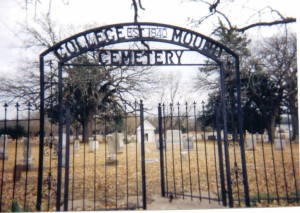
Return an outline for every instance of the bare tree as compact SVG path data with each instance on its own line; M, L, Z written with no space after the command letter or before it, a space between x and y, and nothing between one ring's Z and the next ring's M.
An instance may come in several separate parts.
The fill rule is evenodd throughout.
M288 110L291 115L292 130L293 130L292 138L294 141L298 133L298 100L297 77L297 42L295 34L288 34L287 31L285 35L277 36L267 39L260 44L256 55L257 59L257 66L260 66L263 72L276 86L276 93L272 94L275 98L273 103L269 103L274 109L270 119L271 120L269 134L274 134L275 130L275 120L279 113L279 107L283 105L284 106L288 106ZM260 93L255 93L255 89L253 89L253 94L258 94ZM265 107L262 103L261 110ZM274 135L270 137L274 139Z
M91 133L88 127L92 120L94 114L95 108L102 109L104 105L108 105L119 106L120 111L125 103L128 107L136 98L142 99L146 97L146 93L152 90L156 83L155 72L148 67L140 68L142 67L102 67L96 66L99 60L98 55L93 52L88 52L79 58L75 58L72 63L76 64L76 60L83 60L87 67L73 66L65 67L63 71L67 74L64 83L64 95L65 103L69 102L77 105L81 102L86 108L83 112L80 106L78 110L82 113L75 113L76 120L80 122L85 130L85 142ZM30 101L34 104L36 109L39 109L39 96L40 92L39 77L39 65L35 57L32 61L28 61L22 67L21 78L9 78L5 76L1 76L1 94L11 101L17 101L26 103ZM26 48L34 49L34 51L40 52L52 46L61 40L62 33L56 28L60 27L53 23L48 13L44 18L35 23L34 27L25 26L24 31L27 35L27 39L24 43ZM53 82L45 84L46 94L46 107L50 108L51 102L57 99L57 89L55 86L58 80L57 73L57 69L50 63L50 71L45 72L45 82ZM53 57L51 61L56 61L55 57ZM85 112L85 117L82 116Z
M236 7L235 3L239 2L235 0L184 0L187 2L198 2L201 4L206 5L207 9L207 14L199 18L189 18L189 23L194 27L198 27L206 22L210 21L211 19L215 18L225 24L223 26L218 26L213 30L212 34L214 34L218 29L223 28L232 31L240 32L244 33L244 32L253 28L278 25L284 25L297 22L295 17L287 17L282 14L277 10L273 9L270 5L264 8L259 9L249 16L249 19L255 20L249 24L245 24L244 26L239 26L235 23L235 19L231 17L229 13L226 13L224 8L229 7L233 8ZM273 19L271 20L267 20L264 15L267 14ZM249 1L245 1L243 8L245 8L248 2Z

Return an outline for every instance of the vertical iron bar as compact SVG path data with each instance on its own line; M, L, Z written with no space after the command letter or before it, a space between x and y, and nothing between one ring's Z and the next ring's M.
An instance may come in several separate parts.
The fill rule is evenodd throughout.
M72 206L71 211L74 211L74 192L75 176L75 141L77 138L75 137L76 139L74 139L74 133L73 134L73 150L72 163L73 161L72 170Z
M193 195L192 180L191 167L191 163L190 148L189 133L189 127L188 123L189 119L188 112L188 104L186 101L186 116L187 130L187 134L188 150L188 156L189 172L190 186L191 200L193 200ZM193 144L193 141L192 142Z
M15 147L15 159L14 166L13 183L13 197L12 197L14 201L15 195L16 179L17 162L17 158L18 144L18 140L20 135L19 134L19 130L18 132L17 130L16 144ZM18 130L18 129L19 127L19 108L20 106L17 102L15 106L17 111L16 124L16 129Z
M62 86L62 64L60 63L58 63L58 88L59 92L58 96L59 108L58 116L59 114L59 129L58 148L58 160L57 179L57 188L56 207L56 211L60 211L61 194L61 190L62 172L62 145L63 125L63 105Z
M251 132L252 130L251 137L252 146L253 160L254 166L255 176L256 182L256 186L258 201L260 204L260 193L258 185L257 169L256 164L256 158L255 151L256 147L254 147L253 130L253 125L252 116L251 119Z
M221 64L220 76L221 92L222 107L223 123L223 129L224 145L225 153L226 171L227 187L229 202L229 207L231 208L233 207L233 203L232 184L231 180L230 161L230 156L228 147L227 128L227 114L226 107L225 92L226 90L225 85L224 66L225 65Z
M6 102L4 105L5 110L4 125L4 130L5 134L4 136L4 140L3 155L1 156L2 158L2 163L1 180L1 184L0 201L0 212L2 212L2 205L3 189L4 179L5 161L6 145L7 126L7 109L8 105Z
M251 207L250 206L249 189L248 184L247 170L244 145L243 132L243 116L241 104L240 78L239 63L239 58L236 54L235 59L235 71L236 87L237 95L238 115L238 121L240 140L240 146L242 165L243 183L244 187L245 203L247 207ZM223 79L224 81L224 76Z
M68 106L66 109L66 142L65 159L65 173L64 198L64 211L68 211L69 190L69 172L70 148L70 109ZM74 156L74 153L73 154Z
M216 126L215 128L215 122L213 122L213 142L214 158L215 169L216 179L216 187L218 198L218 203L220 204L219 188L218 181L218 174L217 167L216 152L216 145L215 130ZM215 120L215 116L217 115L213 114L215 115L214 118ZM214 109L215 111L215 106Z
M42 209L42 197L43 177L43 171L44 151L44 128L45 120L44 122L45 116L44 100L45 92L44 72L44 59L41 55L40 58L40 106L40 133L39 152L39 156L38 175L38 184L37 189L38 187L37 194L37 211L41 211Z
M179 141L180 157L181 173L182 191L183 195L183 199L185 198L184 185L183 169L182 160L182 144L180 132L181 128L180 118L180 114L179 109L180 105L178 102L177 106L178 110L178 123L179 137Z
M292 169L293 173L294 181L294 185L296 193L297 202L299 203L299 195L297 185L297 181L296 177L297 177L295 170L294 160L293 151L292 144L291 133L290 126L289 111L289 107L287 107L288 126L289 138L290 150L291 154L291 158L293 170Z
M83 212L85 209L85 196L86 190L85 192L86 180L86 140L85 142L86 135L85 137L86 132L84 128L83 129L83 133L84 131L83 138L83 146L84 144L83 149ZM86 114L86 103L83 99L83 118L84 120L87 119Z
M115 196L116 205L116 209L118 209L118 163L116 163L115 166L115 185L116 189ZM116 162L118 162L118 154L117 156L118 151L118 147L117 142L118 144L117 128L117 121L115 121L115 144L116 144L115 148L116 158ZM116 113L115 116L117 116Z
M279 118L279 137L281 150L280 148L281 153L282 165L284 179L285 187L287 202L288 204L289 202L289 198L287 184L286 176L286 172L284 164L285 164L283 151L282 142L281 127L281 123ZM280 114L279 112L279 116L280 118ZM280 113L280 108L279 111Z
M223 163L223 158L222 147L221 134L220 117L220 107L219 103L216 103L216 109L215 107L216 117L216 127L217 131L218 149L219 166L220 172L220 182L221 186L222 200L223 206L227 206L227 202L225 184L224 170Z
M268 204L270 204L269 189L268 184L268 180L266 168L266 163L265 154L264 143L263 138L261 133L262 149L262 154L264 169L265 180L267 192L267 196ZM260 115L260 126L262 123L262 115Z
M139 189L138 182L139 184L138 169L138 145L137 138L135 140L136 146L135 145L136 151L136 160L135 164L136 170L136 196L137 194L136 199L136 205L139 206ZM137 136L137 129L136 131L137 127L137 103L138 105L137 101L135 101L134 105L135 109L134 110L135 114L134 112L135 124L135 132L136 138Z
M277 203L279 206L279 197L278 188L277 181L276 168L274 154L274 145L273 147L274 143L274 138L272 143L271 141L271 153L273 166L274 178L274 183L276 191Z
M141 164L142 172L142 184L143 202L143 209L145 210L147 209L146 196L146 179L145 162L145 149L144 132L144 113L143 102L141 99L140 104L140 118L141 136L141 150L142 166Z
M196 137L195 136L196 142L196 151L197 167L198 181L198 185L199 197L200 201L202 200L201 195L201 187L199 167L199 161L198 144L198 139L197 134L198 132L197 127L197 123L196 106L196 102L193 103L194 107L194 129Z
M104 170L105 175L104 173L105 190L104 195L105 193L105 211L107 208L107 161L106 163L107 159L107 138L106 140L107 136L107 115L105 111L104 116L104 135L105 151L105 162L104 166L105 172Z
M166 179L166 191L167 195L169 194L168 183L169 179L168 178L168 168L167 153L167 148L166 133L166 121L165 108L165 104L162 105L163 121L163 128L164 126L163 130L164 130L163 136L163 140L165 144L165 148L164 146L165 152L165 157L164 155L165 159L166 175L165 181Z
M174 194L176 198L176 187L175 172L175 167L174 152L174 148L173 133L173 104L170 104L170 109L171 125L170 123L171 127L171 133L172 149L172 157L173 173L173 180Z
M50 140L48 145L50 149L49 154L49 160L48 183L48 212L50 209L51 191L52 184L50 178L51 176L52 178L52 151L54 139L53 134L53 122L51 122L50 127ZM52 67L52 63L51 59L49 63L50 67L50 103L51 119L53 119L54 112L53 107L53 79L54 75ZM57 147L56 148L57 150ZM44 154L44 151L43 152Z
M231 111L230 115L231 119L231 123L233 134L232 141L233 145L234 157L234 165L237 169L238 168L237 165L236 150L235 139L236 141L235 136L236 134L234 132L234 94L232 89L229 90L231 90L230 93L231 98L230 99ZM241 205L240 195L239 180L239 175L237 171L235 172L236 184L237 182L236 186L238 201L240 207Z
M29 102L27 106L28 106L28 113L27 126L28 130L27 128L27 134L28 140L26 146L27 144L26 157L26 168L25 185L24 200L24 204L23 208L25 212L27 200L27 193L28 179L29 161L28 157L29 159L29 149L31 140L30 139L30 117L31 103Z
M162 126L162 112L161 105L159 102L158 109L158 118L159 136L159 142L160 160L160 165L161 183L161 196L165 197L165 187L164 170L164 154L163 152L164 148L163 143Z
M98 142L96 137L97 134L96 129L96 124L97 120L96 120L97 118L96 109L94 109L94 130L93 141L92 145L93 143L94 159L94 212L96 209L96 176L97 166L96 159L97 151L96 147Z
M127 112L126 103L125 105L125 139L126 145L125 143L126 149L126 201L127 211L129 208L129 176L128 159L128 135L127 118Z
M208 169L207 152L207 144L205 132L205 127L206 123L204 109L204 101L202 101L202 116L203 116L202 120L203 124L202 124L204 131L204 145L205 149L204 147L205 162L206 174L206 179L208 191L208 197L209 203L211 202L210 193L210 186L208 174L209 173Z

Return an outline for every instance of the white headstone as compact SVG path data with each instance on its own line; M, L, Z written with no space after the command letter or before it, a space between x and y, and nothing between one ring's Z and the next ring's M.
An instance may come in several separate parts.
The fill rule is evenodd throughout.
M187 159L187 155L188 153L186 151L182 151L181 153L181 157L182 161L188 160Z
M184 137L183 140L183 150L193 150L193 140L190 138Z
M33 164L32 160L31 149L31 143L29 139L27 138L23 138L23 163L25 170L26 168L31 169ZM28 168L27 166L28 164Z
M267 134L263 134L263 142L266 142L264 143L269 142L269 138Z
M281 140L279 139L274 139L275 144L275 148L276 150L280 150L283 149L284 150L286 146L286 141L282 139Z
M93 152L97 150L99 147L99 142L92 137L90 138L89 139L89 152Z
M80 149L80 141L81 140L75 139L74 144L74 148L76 151Z
M250 150L255 150L257 142L256 144L256 141L254 137L253 137L249 134L247 138L246 139L246 144L245 149Z
M135 136L132 135L131 138L131 143L137 142L135 140Z
M0 159L8 160L6 159L8 158L7 155L6 150L7 140L7 136L5 135L1 135L0 140Z
M167 130L166 133L166 141L167 143L180 144L178 143L182 142L182 134L181 130Z
M124 144L124 137L123 133L116 133L116 137L117 149L117 153L121 153L123 152Z
M106 163L109 164L115 163L117 162L116 151L117 151L116 148L116 143L115 136L113 135L107 135L106 139L107 143L107 156Z

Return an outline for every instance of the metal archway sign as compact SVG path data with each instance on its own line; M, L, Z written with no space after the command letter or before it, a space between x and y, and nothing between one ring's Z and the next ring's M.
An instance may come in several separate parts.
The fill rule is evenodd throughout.
M224 58L229 57L235 65L235 78L237 102L239 136L241 153L243 182L245 199L246 206L250 206L249 197L243 134L242 123L243 123L242 116L240 92L239 59L238 55L228 48L210 38L196 32L176 26L154 23L140 23L125 23L105 26L85 31L72 36L56 44L40 54L40 99L41 103L40 110L40 144L39 167L37 204L38 210L41 210L42 203L43 179L43 172L44 159L43 152L44 148L45 126L45 58L49 55L54 55L57 61L58 71L58 93L59 115L58 165L56 211L60 210L61 199L62 159L61 155L62 149L63 122L62 89L62 68L75 58L90 51L98 53L98 66L171 66L192 65L185 61L185 56L190 51L196 52L214 61L220 68L221 85L222 111L224 131L224 145L227 187L225 185L225 177L220 174L223 204L227 206L226 190L228 193L228 202L230 207L233 207L233 201L230 168L227 133L227 120L225 100L225 71L224 67L227 62ZM117 49L109 48L111 45L132 42L142 42L145 48L141 50ZM147 43L157 42L179 46L181 49L151 49ZM68 198L65 193L64 201L65 205L65 210L68 210ZM223 169L223 162L220 160L220 169ZM145 209L146 203L143 208Z

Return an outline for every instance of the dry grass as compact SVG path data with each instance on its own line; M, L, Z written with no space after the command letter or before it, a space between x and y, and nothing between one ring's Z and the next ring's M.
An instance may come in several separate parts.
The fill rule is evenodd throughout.
M124 146L123 152L117 155L118 164L106 165L105 160L106 153L105 144L101 143L96 153L88 151L88 144L81 144L80 151L74 151L71 144L69 187L69 206L77 210L83 210L79 206L84 204L86 210L127 207L127 199L131 205L137 204L141 205L142 199L141 155L140 144L132 143ZM193 150L187 151L185 156L181 157L179 145L174 145L173 150L170 146L165 157L166 173L166 188L170 192L188 195L192 194L198 196L216 198L221 194L219 181L220 177L219 170L218 147L212 142L205 143L201 141L197 143L198 150L195 143ZM298 192L300 185L299 174L299 144L292 144L294 168L292 164L290 144L288 142L286 150L272 150L271 144L264 144L264 153L262 149L262 144L258 143L255 152L251 150L246 151L247 171L250 195L251 198L258 198L258 193L262 199L267 195L284 197L289 196L295 196L295 184L294 171L297 179ZM151 202L151 195L160 194L160 175L159 152L154 144L146 144L146 170L147 202ZM2 211L8 211L11 207L12 196L15 147L15 143L9 142L7 148L8 158L5 162L3 181ZM39 152L38 141L33 141L32 150L34 161L34 168L27 173L27 189L26 200L31 210L35 210L37 192L38 160ZM46 184L43 188L43 211L55 210L55 181L49 191ZM24 204L26 179L26 171L23 171L20 180L16 182L16 188L15 197L22 208ZM50 160L50 156L45 156L44 163L44 182L51 171L53 179L57 180L57 159ZM229 149L231 169L237 161L238 168L242 168L241 164L239 147ZM237 184L233 177L233 185L234 199L243 198L243 185ZM278 205L276 202L263 200L259 203L251 203L258 206L267 206ZM22 165L22 148L20 144L17 156L17 163ZM62 198L63 200L65 168L62 168ZM291 205L281 199L279 205ZM2 160L0 170L2 171ZM282 158L284 162L283 168Z

